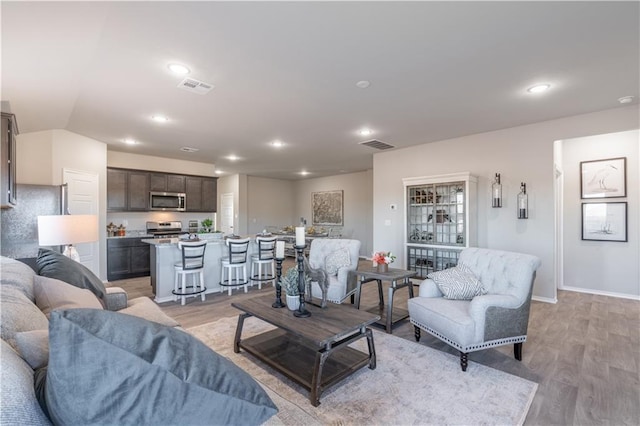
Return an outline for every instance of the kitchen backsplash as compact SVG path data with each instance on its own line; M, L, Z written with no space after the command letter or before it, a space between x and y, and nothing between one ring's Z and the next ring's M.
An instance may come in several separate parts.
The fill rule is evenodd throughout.
M112 223L118 226L123 225L129 231L145 230L147 221L165 222L166 221L181 221L183 229L187 229L189 225L189 220L197 220L200 228L200 222L206 218L212 218L215 230L217 224L216 217L216 213L189 213L167 212L123 212L121 213L107 213L107 224Z

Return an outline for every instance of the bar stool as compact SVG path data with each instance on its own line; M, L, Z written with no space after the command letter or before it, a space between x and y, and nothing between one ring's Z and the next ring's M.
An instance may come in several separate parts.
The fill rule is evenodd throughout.
M204 256L207 244L207 241L189 242L178 242L178 248L181 250L182 260L174 265L175 274L173 295L176 302L180 296L181 300L181 305L185 305L185 297L201 295L201 300L205 302L205 294L206 288L204 284ZM193 275L192 285L186 285L188 275ZM200 288L198 290L198 283Z
M251 256L251 281L257 283L260 290L261 288L261 283L271 281L275 287L275 273L274 254L277 237L263 237L257 236L256 241L259 250Z
M236 239L228 238L225 243L228 247L228 257L222 258L221 279L220 284L222 293L224 287L228 287L228 295L231 295L232 289L243 285L246 294L249 282L247 278L247 255L250 238ZM239 277L241 271L242 273L242 278Z

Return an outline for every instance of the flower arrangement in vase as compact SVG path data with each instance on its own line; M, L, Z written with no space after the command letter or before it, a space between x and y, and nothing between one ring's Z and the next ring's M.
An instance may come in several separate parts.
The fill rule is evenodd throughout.
M388 264L395 262L396 256L391 252L378 251L380 252L374 252L372 258L373 265L377 268L378 272L388 272Z

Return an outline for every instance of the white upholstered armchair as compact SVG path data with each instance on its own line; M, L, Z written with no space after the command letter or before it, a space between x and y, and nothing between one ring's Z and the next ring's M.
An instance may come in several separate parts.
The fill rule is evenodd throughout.
M325 238L315 238L311 244L309 254L309 265L315 269L322 269L327 271L328 279L328 289L327 300L334 303L342 303L342 301L355 292L355 283L349 283L349 272L357 270L361 244L360 240ZM312 296L318 298L322 298L322 292L317 282L312 282Z
M522 344L526 339L533 283L540 261L537 257L525 254L478 248L466 248L461 253L457 263L477 277L484 288L483 295L478 295L469 300L453 300L445 298L441 290L432 279L427 278L420 285L419 296L408 300L410 319L415 328L415 337L418 342L422 329L460 351L462 371L467 371L468 353L505 344L514 344L514 355L517 360L522 360Z

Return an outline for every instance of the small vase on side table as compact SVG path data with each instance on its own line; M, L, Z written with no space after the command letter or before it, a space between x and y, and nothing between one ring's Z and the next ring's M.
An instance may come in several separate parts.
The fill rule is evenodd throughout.
M377 272L381 273L385 273L388 272L389 266L388 268L388 264L384 263L380 263L376 265L377 271Z

